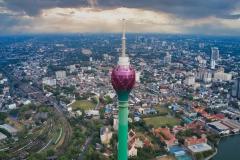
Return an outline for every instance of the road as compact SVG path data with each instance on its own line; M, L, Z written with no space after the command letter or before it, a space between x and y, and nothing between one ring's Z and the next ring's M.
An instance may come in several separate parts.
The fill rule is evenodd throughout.
M78 160L82 160L83 156L87 150L91 143L91 141L93 137L93 129L91 135L91 136L88 141L86 145L80 154ZM93 121L92 122L93 124Z

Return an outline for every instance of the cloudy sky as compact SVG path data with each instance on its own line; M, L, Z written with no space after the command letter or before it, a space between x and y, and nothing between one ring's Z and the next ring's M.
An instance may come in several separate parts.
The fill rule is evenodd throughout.
M100 32L110 33L111 32L121 32L121 19L125 16L126 22L126 28L127 32L166 33L200 34L213 35L240 35L240 0L0 0L0 35L7 34L23 34L46 33L63 33ZM126 6L123 11L122 6Z

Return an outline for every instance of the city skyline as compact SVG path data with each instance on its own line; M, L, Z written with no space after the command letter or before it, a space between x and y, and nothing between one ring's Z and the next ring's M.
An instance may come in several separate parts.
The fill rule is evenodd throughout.
M61 1L37 1L29 0L21 2L14 0L0 0L0 21L1 19L0 30L2 35L15 34L61 33L80 33L84 32L99 33L118 33L121 29L121 20L124 15L126 22L126 28L128 33L163 33L192 34L215 35L237 35L240 31L238 28L240 27L240 9L240 3L236 0L227 1L221 0L208 2L204 1L177 1L173 0L167 1L153 1L147 3L141 0L137 2L131 1L105 1L101 0ZM123 12L122 6L126 6Z

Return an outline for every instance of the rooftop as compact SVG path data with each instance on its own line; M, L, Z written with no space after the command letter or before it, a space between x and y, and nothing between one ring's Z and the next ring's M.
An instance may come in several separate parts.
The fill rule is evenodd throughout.
M0 140L7 138L8 137L0 132Z
M195 153L199 152L208 151L206 150L211 150L212 149L208 144L204 143L199 143L201 144L191 145L193 146L188 146L188 149Z
M0 128L2 128L6 130L11 133L17 132L18 130L14 128L7 124L3 124L5 125L0 125Z

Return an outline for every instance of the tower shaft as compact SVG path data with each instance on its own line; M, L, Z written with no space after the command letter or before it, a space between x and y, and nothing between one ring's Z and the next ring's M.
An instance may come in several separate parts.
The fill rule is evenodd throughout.
M128 137L128 101L119 101L119 108L118 119L119 123L118 124L118 160L127 160L128 158L128 143L127 145Z

